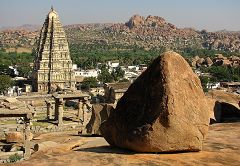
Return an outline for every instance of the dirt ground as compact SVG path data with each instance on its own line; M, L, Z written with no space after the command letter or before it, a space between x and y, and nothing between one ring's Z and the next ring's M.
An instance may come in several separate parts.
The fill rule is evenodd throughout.
M148 153L143 154L121 149L114 147L110 147L106 141L101 137L96 137L78 136L77 133L52 133L40 135L37 141L45 141L49 140L60 143L60 146L44 151L40 151L35 153L27 160L16 163L13 165L24 166L44 166L67 165L81 165L88 166L116 165L185 165L212 165L221 166L230 165L235 166L240 165L240 122L235 123L224 123L211 125L208 135L204 143L204 149L200 152L176 153L167 154L165 153L156 154Z

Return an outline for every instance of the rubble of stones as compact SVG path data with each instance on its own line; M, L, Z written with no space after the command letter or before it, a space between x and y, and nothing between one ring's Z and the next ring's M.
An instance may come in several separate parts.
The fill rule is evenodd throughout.
M14 156L15 155L18 157L23 158L24 145L23 141L24 123L24 118L20 117L8 117L4 118L1 118L0 121L0 155L0 163L6 163L11 162L10 160L10 156ZM34 119L32 119L30 124L31 124L30 128L31 132L31 139L35 136L41 134L51 132L59 132L76 131L80 131L82 130L82 126L75 123L75 124L61 126L57 126L53 124L52 124L41 125L34 122L38 122L38 118L34 116ZM41 108L39 105L37 108L33 106L31 105L27 105L15 98L10 97L8 98L2 98L0 101L0 108L3 109L16 111L16 112L23 109L33 109L33 107L36 112L36 114L35 115L44 113L46 108Z

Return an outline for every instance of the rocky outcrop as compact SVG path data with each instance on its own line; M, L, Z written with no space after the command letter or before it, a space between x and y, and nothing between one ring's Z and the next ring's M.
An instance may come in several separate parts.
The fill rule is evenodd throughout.
M192 58L190 63L192 67L197 68L201 67L202 66L209 67L213 65L216 66L225 66L236 67L240 66L240 58L236 56L234 56L226 57L221 54L215 54L215 56L212 60L210 57L203 58L199 58L201 57L196 56L193 58Z
M164 18L158 16L154 16L150 15L146 18L145 23L146 25L150 27L155 27L160 26L166 24L167 24Z
M214 91L209 91L207 94L208 100L208 104L210 112L210 117L211 123L216 123L228 121L229 122L239 121L240 119L240 109L239 104L240 98L238 95L219 90L212 90Z
M212 58L207 57L205 60L205 64L208 66L206 67L210 67L213 63L214 62L210 59Z
M136 26L140 26L144 24L145 18L143 16L137 15L133 15L135 16L132 16L126 24L129 28L132 28Z
M143 16L137 15L135 15L131 17L128 22L127 22L124 24L130 28L132 28L142 26L151 27L155 28L163 25L167 25L174 29L177 28L174 25L170 24L167 23L164 18L157 16L153 16L151 15L147 16L146 20Z
M200 67L205 61L205 59L203 58L199 58L196 62L197 67Z
M198 59L199 61L199 56L194 56L196 57L192 58L191 63L190 63L192 67L196 68L197 66L196 67L197 63Z
M216 100L212 98L208 97L207 98L208 108L209 112L210 124L217 123L215 122L220 122L221 118L221 106L220 102L219 102Z
M195 68L202 67L200 66L205 66L210 67L213 63L212 59L209 57L208 57L204 59L205 58L201 58L198 56L194 56L196 57L192 58L191 62L191 66Z
M207 94L207 96L217 100L218 101L222 102L226 102L234 104L236 107L240 108L238 105L238 103L240 100L240 96L236 94L230 93L220 90L211 90L213 91L209 91Z
M240 57L235 56L231 56L229 57L231 61L240 61Z
M198 151L202 149L202 144L208 130L209 118L207 105L199 78L195 75L186 61L178 54L174 52L167 52L154 60L146 71L131 85L117 104L117 106L115 110L111 112L109 118L101 125L100 130L104 137L110 145L125 148L139 152L162 152L185 151Z
M22 143L23 141L23 134L20 132L7 132L9 133L5 133L6 138L6 142L9 143L17 142L18 143Z
M92 113L91 118L89 122L86 126L86 130L87 134L97 135L101 135L101 133L99 129L102 122L106 120L109 116L111 111L113 111L115 107L113 104L93 104L92 109Z

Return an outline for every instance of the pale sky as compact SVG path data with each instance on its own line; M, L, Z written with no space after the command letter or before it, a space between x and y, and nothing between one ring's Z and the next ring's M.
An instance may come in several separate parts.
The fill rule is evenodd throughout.
M64 25L87 23L123 23L129 20L132 15L137 14L145 16L151 15L155 15L163 17L169 22L180 28L187 27L193 27L199 30L206 29L209 31L223 30L223 29L236 31L240 31L240 0L0 0L0 27L11 26L19 26L25 24L31 24L42 25L46 16L52 5L57 12L59 13L61 21Z

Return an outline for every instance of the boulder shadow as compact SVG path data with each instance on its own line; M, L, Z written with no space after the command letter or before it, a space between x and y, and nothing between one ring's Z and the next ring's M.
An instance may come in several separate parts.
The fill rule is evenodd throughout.
M98 137L103 137L100 135L88 134L84 134L78 133L80 134L69 134L69 136L73 136L86 137L93 137L91 138Z
M98 146L96 147L91 147L74 150L77 151L88 152L103 153L119 154L123 154L130 155L135 154L137 153L126 149L122 149L117 147L109 146Z
M53 124L57 124L57 122L53 119L50 120L46 119L41 119L43 120L38 120L35 122L48 123Z
M103 145L105 146L91 147L85 148L74 150L77 151L88 152L103 153L120 154L130 155L137 154L157 154L161 155L162 153L162 155L167 154L173 154L190 153L197 153L200 151L178 151L162 152L136 152L126 149L125 149L111 146Z
M237 107L233 105L228 103L223 102L221 103L222 107L221 118L221 122L225 123L234 122L240 122L240 111Z
M63 117L63 120L66 121L73 121L73 119L69 117Z

